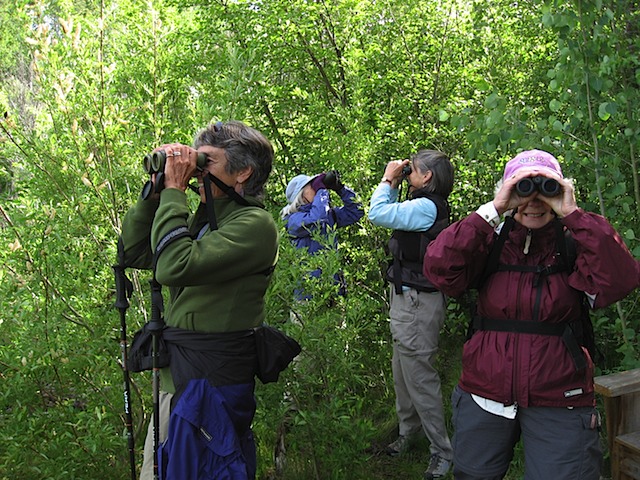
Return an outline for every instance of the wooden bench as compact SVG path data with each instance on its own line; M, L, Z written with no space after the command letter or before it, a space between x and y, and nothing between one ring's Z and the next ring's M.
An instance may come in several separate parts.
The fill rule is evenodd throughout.
M611 468L612 480L640 480L640 368L633 370L595 377L595 391L603 396L605 411L605 419L608 444L611 460Z

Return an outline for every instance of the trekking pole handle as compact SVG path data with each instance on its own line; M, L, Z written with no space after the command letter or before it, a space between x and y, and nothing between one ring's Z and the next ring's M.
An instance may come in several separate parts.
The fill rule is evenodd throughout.
M116 299L114 306L119 309L128 309L130 304L128 300L131 296L133 291L133 283L125 276L125 267L118 265L113 265L112 267L114 271L116 294Z

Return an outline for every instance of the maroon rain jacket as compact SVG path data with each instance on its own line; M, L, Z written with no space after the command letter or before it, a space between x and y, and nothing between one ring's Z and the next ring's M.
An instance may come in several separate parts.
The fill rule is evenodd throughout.
M465 391L508 405L562 407L594 406L593 363L584 348L589 366L579 371L560 336L554 336L484 330L476 332L463 346L463 369L459 385ZM579 209L561 221L570 231L576 243L576 259L573 273L561 272L542 277L539 321L554 323L576 321L580 315L582 291L594 297L593 308L605 307L623 298L640 285L640 264L631 254L618 234L603 217ZM457 297L481 278L491 248L496 238L493 228L474 212L468 217L449 226L429 245L424 260L424 274L436 287L449 296ZM499 271L489 277L478 290L477 313L481 316L496 319L531 321L538 288L534 286L535 272ZM503 247L499 263L510 265L556 265L556 231L552 222L540 229L529 231L516 221ZM524 248L527 235L531 235L529 251L525 256Z

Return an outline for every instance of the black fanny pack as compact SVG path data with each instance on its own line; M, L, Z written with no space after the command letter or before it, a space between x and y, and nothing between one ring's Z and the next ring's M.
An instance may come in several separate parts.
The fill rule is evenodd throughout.
M258 362L258 371L255 373L262 383L276 382L280 374L302 350L297 341L279 330L268 325L263 325L254 329Z
M192 351L195 358L199 352L205 352L212 356L235 357L240 368L238 380L245 381L248 374L257 376L262 383L276 382L280 374L302 350L297 341L275 328L268 325L263 325L253 329L234 332L206 333L171 327L164 327L158 337L157 368L169 367L172 360L188 357ZM153 369L153 335L146 323L143 328L137 331L134 335L127 363L128 369L134 373ZM172 371L181 369L176 365L172 365ZM250 372L241 365L250 366ZM230 379L221 379L226 384ZM250 360L255 356L255 362ZM211 364L211 357L207 363Z

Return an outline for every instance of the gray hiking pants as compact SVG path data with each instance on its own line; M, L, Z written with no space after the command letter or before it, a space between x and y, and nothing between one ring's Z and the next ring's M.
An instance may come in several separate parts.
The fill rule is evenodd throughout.
M399 422L399 435L412 435L423 430L430 442L431 453L438 453L443 459L451 460L453 455L451 444L445 424L440 379L439 375L435 367L435 360L438 349L440 330L444 323L446 302L443 293L418 292L414 289L409 289L400 294L396 294L392 286L390 290L390 326L393 343L393 352L392 367L396 400L396 410Z
M522 438L525 458L525 469L524 480L600 480L601 452L599 441L599 417L594 407L569 408L555 407L537 407L519 408L515 419L509 419L488 412L478 406L470 394L457 387L452 394L453 414L455 433L453 438L454 450L454 479L459 480L498 480L504 478L513 457L515 444Z

